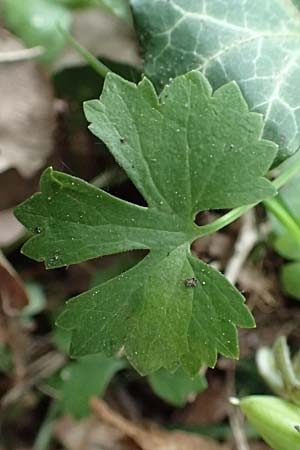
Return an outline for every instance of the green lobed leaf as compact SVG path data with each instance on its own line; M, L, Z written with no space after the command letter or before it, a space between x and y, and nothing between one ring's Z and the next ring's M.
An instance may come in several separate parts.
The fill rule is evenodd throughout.
M4 6L3 13L6 24L16 35L22 39L27 46L44 46L45 52L40 59L47 64L57 57L65 45L65 38L59 30L59 26L67 30L71 27L71 14L68 9L54 1L50 0L27 0L23 1L17 0L4 0Z
M300 12L289 0L131 0L134 19L145 60L145 73L159 89L175 77L194 69L200 69L216 89L231 80L237 81L251 110L263 113L267 119L263 134L265 138L275 141L280 146L277 161L281 161L297 151L300 145Z
M252 327L254 323L241 295L221 274L192 255L189 246L203 232L193 223L196 214L207 209L229 208L254 203L275 193L272 184L264 177L276 154L276 144L261 139L262 117L249 111L237 85L231 82L212 94L211 86L199 72L195 71L174 80L158 99L151 82L145 79L137 86L113 74L107 74L101 99L87 102L85 109L91 131L103 140L147 202L147 207L138 206L119 199L74 177L48 169L41 178L41 191L15 209L17 217L35 235L23 246L23 253L39 261L44 261L48 268L60 267L100 256L136 249L149 249L149 253L143 260L126 272L69 301L57 324L72 331L71 353L76 356L100 352L110 356L122 348L130 361L142 375L163 367L173 372L179 365L192 374L196 374L203 363L214 367L218 351L225 356L238 358L237 326ZM195 280L191 287L186 280Z
M163 369L158 371L151 374L148 379L150 385L154 393L169 403L177 407L183 407L187 403L189 399L194 397L197 394L203 391L207 386L206 378L198 373L194 378L189 377L182 369L178 369L175 373L170 373Z

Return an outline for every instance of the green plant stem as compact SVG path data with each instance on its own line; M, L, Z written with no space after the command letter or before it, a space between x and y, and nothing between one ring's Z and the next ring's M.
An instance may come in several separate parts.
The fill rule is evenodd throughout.
M257 205L258 204L247 205L242 207L236 208L230 211L213 222L207 225L197 227L198 233L198 237L203 237L214 233L227 226L239 218L245 213L253 207Z
M291 166L286 169L275 179L274 179L272 183L277 190L284 186L295 174L300 171L300 161L296 161L298 162Z
M236 208L230 211L215 221L207 225L197 227L197 231L198 237L203 237L214 233L227 226L239 218L250 209L261 203L259 202L254 204ZM296 224L294 220L289 215L286 210L285 213L281 210L279 211L277 197L263 201L268 203L268 208L272 207L276 216L286 228L299 238L300 238L300 230L297 224L297 231L295 226ZM276 179L272 181L273 186L278 190L288 182L300 169L300 160L298 163L284 170ZM275 201L277 205L273 205Z
M58 413L58 405L57 401L53 400L49 407L45 418L39 430L33 446L33 450L48 450L52 435L52 431L54 423L54 419L55 419Z
M278 220L294 237L298 241L300 242L300 227L294 219L280 202L275 198L264 200L263 204Z
M59 27L60 32L63 34L67 42L84 58L88 65L93 69L103 78L105 78L107 74L112 71L106 66L106 65L101 62L78 42L70 33L63 29L64 28Z

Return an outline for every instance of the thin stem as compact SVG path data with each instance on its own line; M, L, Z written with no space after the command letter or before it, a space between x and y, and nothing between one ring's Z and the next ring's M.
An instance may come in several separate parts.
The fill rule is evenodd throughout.
M277 367L275 361L273 350L267 347L263 347L258 350L256 357L256 362L260 376L261 376L274 393L280 397L282 397L284 392L284 387L283 380L280 373L278 372Z
M63 34L67 42L82 56L89 65L92 68L103 78L105 78L108 73L112 71L105 65L101 62L85 48L69 33L64 29L61 27L59 27L60 32Z
M280 202L275 198L264 200L263 204L279 221L295 238L296 240L300 242L300 227L294 219Z
M296 174L300 172L300 158L295 164L291 165L280 174L272 183L274 187L278 190L282 187Z
M197 231L198 237L203 237L211 234L216 232L221 229L227 226L239 218L250 209L254 207L261 202L257 202L257 203L236 208L230 211L215 221L207 225L197 227ZM285 169L276 179L272 181L273 186L278 190L290 180L296 173L300 171L300 160L295 164ZM283 225L286 226L288 222L290 226L292 221L288 221L285 216ZM299 232L295 228L293 223L293 234L296 233L299 239ZM270 199L264 201L269 203ZM289 225L288 228L290 230ZM281 216L284 217L284 215Z
M290 355L290 351L286 341L286 336L279 336L275 342L273 349L273 354L275 359L275 363L278 370L282 377L284 385L287 391L290 392L297 388L299 389L300 383L296 376L294 372L292 363Z
M44 47L40 46L36 46L36 47L21 49L9 51L5 51L0 53L0 63L20 62L23 61L30 60L38 57L42 55L45 51Z
M50 442L52 437L52 433L55 419L58 413L58 403L53 400L50 405L43 423L39 430L33 446L33 450L48 450Z
M249 205L233 209L213 222L207 225L197 227L199 237L203 237L214 233L227 226L239 218L245 213L252 208L258 204L258 203L250 205Z

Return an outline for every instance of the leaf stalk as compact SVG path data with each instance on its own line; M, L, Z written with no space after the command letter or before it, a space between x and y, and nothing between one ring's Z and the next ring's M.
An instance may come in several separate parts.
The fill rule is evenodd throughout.
M61 27L59 27L60 32L62 33L68 43L81 55L91 68L95 70L102 78L105 78L107 74L112 71L105 65L105 64L100 61L91 53L85 48L67 31Z
M198 233L198 237L203 237L212 234L229 225L235 221L252 208L262 202L258 202L257 203L236 208L230 211L213 222L207 225L197 227ZM300 227L275 197L264 201L263 203L290 232L300 241ZM276 178L272 182L273 186L278 190L286 184L296 173L300 171L300 161L286 169Z

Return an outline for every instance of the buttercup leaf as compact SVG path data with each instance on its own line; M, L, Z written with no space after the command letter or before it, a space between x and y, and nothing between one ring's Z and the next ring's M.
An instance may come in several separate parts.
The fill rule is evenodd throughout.
M158 98L150 81L144 78L137 86L113 74L107 74L101 99L86 102L85 110L92 132L103 140L117 161L123 168L147 202L147 207L138 206L119 199L74 177L48 169L41 179L41 191L16 209L16 215L23 224L35 234L24 246L23 253L37 260L44 261L48 268L60 267L100 256L135 249L148 249L148 255L134 267L114 278L69 301L57 324L72 331L71 353L76 356L101 352L111 357L122 348L129 360L141 374L146 374L163 367L173 372L179 365L191 374L195 374L203 363L214 366L218 353L235 358L239 357L236 326L253 327L254 322L241 294L218 272L193 256L190 250L191 243L204 234L194 222L195 213L209 209L230 208L257 202L276 193L272 184L264 177L276 154L276 145L260 138L264 120L259 114L250 113L238 87L234 82L225 85L213 93L210 84L199 71L193 71L174 80Z

